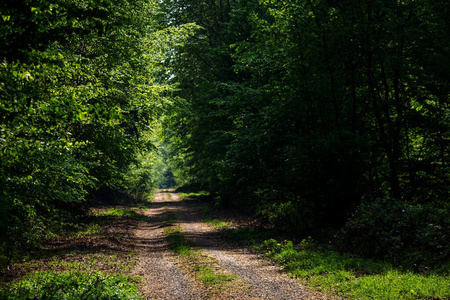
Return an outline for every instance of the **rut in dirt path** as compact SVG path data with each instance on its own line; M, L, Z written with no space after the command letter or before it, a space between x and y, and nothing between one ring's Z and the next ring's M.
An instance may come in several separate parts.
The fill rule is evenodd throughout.
M136 247L138 260L135 270L135 275L142 277L143 281L140 285L140 289L146 299L204 299L203 293L196 282L187 274L181 268L177 259L168 247L163 230L163 225L165 220L166 208L167 204L162 193L156 193L152 208L144 213L148 218L148 222L140 222L134 230L134 238L136 241Z
M165 209L173 212L177 217L177 223L183 230L187 238L191 240L209 256L215 259L218 266L228 273L238 276L239 285L233 290L232 286L226 290L222 290L219 294L209 295L210 299L332 299L324 295L310 290L300 284L298 280L289 277L285 274L281 273L278 268L267 261L258 259L258 256L245 248L230 244L221 236L218 231L203 222L203 215L198 208L194 207L183 201L181 201L179 195L172 190L157 190L155 196L155 210L160 204L160 199L164 199L163 205ZM202 295L198 294L197 297L202 298ZM189 299L182 297L178 299Z

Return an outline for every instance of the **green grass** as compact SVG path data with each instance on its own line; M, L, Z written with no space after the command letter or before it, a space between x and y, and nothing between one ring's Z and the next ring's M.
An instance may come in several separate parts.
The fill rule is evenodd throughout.
M103 228L114 221L114 218L119 218L126 217L131 218L135 220L142 221L146 221L147 217L134 211L140 208L127 209L117 208L112 208L110 209L103 209L102 211L98 211L92 212L91 217L88 222L80 222L66 231L63 235L73 236L80 237L88 235L96 235L101 234ZM56 235L53 237L57 237Z
M204 222L211 226L212 226L217 230L229 229L232 225L232 222L218 219L209 220L211 219L205 219Z
M374 261L336 252L325 247L321 247L311 240L304 240L296 246L288 240L281 244L272 238L260 244L256 247L284 268L291 276L300 278L302 282L315 289L350 299L450 299L450 282L448 275L422 274L416 274L407 270L397 270L390 263Z
M166 190L163 192L166 194L169 201L172 199L172 193Z
M198 200L202 198L207 197L211 194L210 193L206 191L198 191L200 192L183 193L179 193L180 199L182 200L186 200L193 199Z
M190 257L194 256L192 248L195 245L187 239L185 237L182 233L181 228L182 227L176 226L165 227L163 231L166 236L166 240L167 240L170 248L177 254L183 257Z
M144 202L146 203L141 203L134 205L132 205L134 206L130 208L133 210L142 210L146 211L150 210L150 209L152 205L152 203L150 202Z
M21 280L9 285L4 285L0 287L0 299L8 300L27 299L65 299L69 300L84 299L95 299L99 300L116 299L142 299L139 294L137 287L132 283L133 279L130 277L104 275L100 273L72 272L57 273L51 272L39 272L29 275Z
M104 224L97 223L93 222L94 223L89 223L83 228L75 232L74 236L80 237L86 235L91 235L100 234L104 225Z
M120 275L131 271L136 262L136 252L130 252L127 257L122 257L118 258L117 255L111 254L106 255L103 253L93 253L89 254L77 253L71 253L64 256L57 256L45 263L47 268L53 268L66 271L70 270L97 272L97 270L104 269L114 270L115 275ZM38 267L43 262L37 261L29 264L29 268Z
M107 216L126 217L130 217L133 219L141 221L146 221L147 217L138 213L133 210L127 209L123 209L116 208L96 213L97 216Z
M197 278L204 283L208 285L221 285L225 283L226 282L232 281L237 277L236 275L222 274L217 273L211 265L202 265L204 266L199 266L195 268L197 273Z

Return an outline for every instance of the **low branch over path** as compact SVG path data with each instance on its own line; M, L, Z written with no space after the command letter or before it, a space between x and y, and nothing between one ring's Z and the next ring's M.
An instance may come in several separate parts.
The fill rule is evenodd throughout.
M181 200L178 194L171 190L157 190L151 209L145 212L149 222L141 222L134 232L139 241L138 248L139 256L138 260L137 273L145 279L143 286L145 296L149 299L329 299L329 297L307 289L296 280L280 272L278 268L267 261L259 259L257 255L246 249L232 245L219 235L217 230L203 222L203 215L199 209ZM189 265L193 263L176 256L168 250L163 231L166 226L178 226L186 239L192 241L195 249L206 259L214 272L231 278L230 282L218 288L213 287L193 278L192 269ZM176 217L170 222L166 221L168 215Z

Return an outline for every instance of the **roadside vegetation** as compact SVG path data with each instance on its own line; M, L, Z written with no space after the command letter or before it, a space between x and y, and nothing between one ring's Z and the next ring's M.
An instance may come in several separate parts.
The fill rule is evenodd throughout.
M448 271L443 273L430 271L426 272L414 272L415 266L394 266L389 262L364 259L354 255L337 252L331 247L324 247L313 240L306 239L295 244L291 241L278 242L274 239L269 239L254 245L256 249L265 254L267 258L271 259L284 268L291 276L299 278L301 282L314 289L337 296L353 299L450 299L450 283Z
M66 299L70 300L83 299L88 299L107 300L114 299L121 300L142 299L135 285L129 282L129 278L118 276L106 276L99 273L85 273L69 272L61 273L43 272L33 274L22 280L11 285L8 291L0 290L0 298L5 300L26 299Z
M128 239L126 223L130 221L145 221L146 218L135 210L131 209L115 207L116 208L100 208L94 209L84 218L78 220L76 226L61 228L60 235L54 235L44 243L44 247L31 252L26 256L12 262L2 274L2 283L0 287L0 299L119 299L141 299L137 286L141 281L140 277L131 276L133 267L136 263L136 254L132 244ZM116 229L111 231L111 227Z
M233 222L233 218L224 220L217 216L211 220L210 216L220 212L223 208L216 208L210 201L195 197L195 192L187 196L193 204L205 214L205 222L221 232L231 240L241 245L251 247L278 265L291 276L297 278L304 284L311 288L334 296L354 299L450 299L450 270L449 265L438 265L426 267L417 262L424 260L420 257L416 257L417 263L412 263L408 255L406 260L372 259L364 258L353 252L345 251L348 247L343 247L337 244L338 236L328 239L316 239L309 237L299 240L297 235L288 232L262 226L254 227L247 222L239 223ZM295 242L289 240L295 237Z

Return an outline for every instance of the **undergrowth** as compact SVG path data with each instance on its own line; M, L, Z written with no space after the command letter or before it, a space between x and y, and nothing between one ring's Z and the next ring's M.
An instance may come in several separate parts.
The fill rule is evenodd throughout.
M450 282L447 274L418 274L408 270L395 268L390 263L379 261L375 261L333 251L327 247L323 247L311 239L306 239L295 245L290 241L280 242L273 239L268 239L254 247L263 252L271 259L283 267L292 276L298 278L304 283L315 289L350 299L450 299Z
M136 212L134 210L117 208L112 209L100 212L97 212L96 215L101 216L107 216L126 217L130 217L133 219L140 221L146 221L147 217Z
M109 234L103 230L105 226L109 226L116 220L127 218L143 221L147 218L132 210L113 208L94 212L78 222L71 225L61 223L61 228L54 231L59 233L48 236L45 249L38 249L29 253L24 252L7 267L14 271L14 277L8 278L4 277L0 287L0 299L141 299L136 284L141 278L128 276L135 264L135 257L136 253L120 242L121 236Z
M10 300L25 299L65 299L69 300L88 299L107 300L114 299L121 300L142 299L135 285L129 282L131 278L119 276L110 276L99 273L67 272L62 273L44 272L38 272L30 275L23 279L8 286L4 286L0 288L0 299Z

